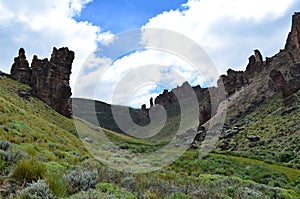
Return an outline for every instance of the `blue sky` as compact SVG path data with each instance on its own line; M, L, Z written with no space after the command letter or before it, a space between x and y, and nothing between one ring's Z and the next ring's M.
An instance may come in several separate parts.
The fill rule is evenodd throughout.
M103 31L109 31L115 34L133 29L139 28L148 22L149 19L165 11L168 11L172 9L183 9L181 5L187 2L187 0L148 0L144 1L140 0L95 0L92 2L88 3L82 11L80 15L74 18L78 21L91 21L95 25L102 27Z
M151 73L140 74L132 73L137 80L146 79L145 75L155 77L156 83L145 84L144 90L140 85L133 89L132 98L129 104L136 106L148 102L150 97L154 97L168 84L173 86L181 84L183 79L195 84L205 85L205 80L210 82L217 79L218 75L202 77L195 75L196 71L179 56L169 55L165 52L153 51L133 51L120 55L118 60L110 60L111 57L99 57L95 52L107 45L111 45L121 33L135 29L149 29L154 28L170 30L190 39L203 48L213 63L219 75L225 73L228 68L232 68L236 70L244 70L248 61L248 57L252 54L254 49L259 49L264 57L270 57L277 53L284 45L291 26L291 18L293 13L300 10L300 5L298 0L170 0L58 0L26 0L22 1L16 0L0 0L0 70L8 73L19 48L24 46L29 63L35 53L40 58L50 57L53 47L68 47L76 53L71 76L71 85L73 94L87 98L96 98L110 103L111 90L107 89L99 94L92 89L97 83L106 66L111 66L115 71L110 70L110 74L104 74L107 80L106 85L116 85L120 79L129 71L134 71L138 66L151 65L164 65L174 73L166 73L167 70L151 70ZM168 40L168 35L158 34L155 39L150 42L151 45L176 45L184 40L179 39L168 44L163 43ZM122 46L130 45L136 40L130 37L123 41ZM201 70L210 72L212 69L205 64L198 66ZM193 49L180 49L183 53L188 52L193 55ZM182 78L176 78L171 74L180 74ZM118 50L114 49L113 54L118 54ZM163 85L158 83L169 81Z

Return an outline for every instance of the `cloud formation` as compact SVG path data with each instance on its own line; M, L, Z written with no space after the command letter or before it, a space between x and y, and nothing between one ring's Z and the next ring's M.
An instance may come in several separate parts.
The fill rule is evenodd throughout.
M27 58L30 62L34 54L36 54L41 58L50 57L51 52L53 47L67 47L75 52L75 57L71 79L72 83L79 69L85 60L97 47L97 42L107 38L111 35L108 33L102 33L100 27L95 26L88 22L78 22L73 19L74 16L79 14L86 4L92 0L62 0L58 1L48 0L28 0L24 1L14 0L0 0L0 43L1 49L0 58L1 62L0 67L2 71L9 72L13 59L17 54L19 47L25 47Z
M141 38L136 36L129 38L122 45L123 49L131 50L125 46L137 42L137 37L143 45L157 47L156 49L141 51L137 51L124 56L120 54L118 60L113 60L101 79L102 83L99 83L99 76L92 73L83 75L87 82L100 85L94 92L94 97L111 103L114 97L120 103L126 105L130 104L139 107L141 104L141 99L145 99L158 94L158 87L173 88L183 83L183 81L188 81L193 85L200 84L206 86L211 84L215 85L217 78L230 67L237 69L244 69L248 60L247 59L255 48L261 49L262 53L273 55L281 46L289 29L289 24L285 23L278 23L282 18L286 17L290 21L290 15L289 10L296 1L292 0L283 1L281 0L221 0L190 0L184 5L185 9L171 10L160 14L153 18L149 19L149 22L142 27L142 34ZM183 45L188 37L205 50L214 62L219 74L214 72L215 67L204 58L199 57L199 51L198 46L192 45ZM121 85L123 93L113 93L118 84L127 73L131 73L131 77L126 85ZM147 71L143 74L135 74L134 71L147 64L152 66L151 70ZM138 85L135 83L147 78L144 76L151 76L154 83L150 85L146 84ZM174 34L175 38L171 39L169 33L162 31L151 31L152 28L172 30L180 34ZM129 103L128 90L134 90L134 85L140 93L133 93ZM165 49L170 48L179 53L175 55L168 51L162 52L159 48ZM154 65L164 66L165 70L153 70ZM196 68L185 61L190 61L199 64ZM96 76L98 76L97 82L93 82ZM144 90L139 88L144 85ZM190 60L186 60L188 56Z
M114 56L110 57L99 57L95 52L100 43L103 47L111 45L114 41L109 39L114 35L108 32L102 32L100 27L93 25L90 21L78 22L73 17L80 15L86 4L93 0L62 0L58 1L48 0L28 0L24 1L10 0L0 0L0 71L9 72L13 59L17 54L19 48L24 47L29 61L31 61L33 54L37 54L40 58L49 57L53 46L60 47L67 46L76 53L71 78L71 85L74 92L75 86L75 80L81 69L80 77L76 86L76 94L81 97L96 98L108 102L112 102L112 95L111 91L118 83L128 73L138 81L146 77L132 72L140 66L149 65L161 65L167 67L163 70L151 70L145 74L152 77L155 83L151 84L140 85L136 85L136 89L130 99L118 94L118 99L122 99L125 104L129 100L131 105L139 106L143 100L158 94L162 87L169 88L177 86L185 80L189 81L193 85L199 84L208 85L217 79L212 71L211 65L201 64L201 70L203 77L199 76L195 68L182 57L170 53L157 50L128 52L128 54L118 54L120 51L114 51ZM259 48L264 56L270 56L276 53L283 45L290 27L289 23L292 11L297 5L297 0L189 0L181 9L166 11L150 19L141 29L155 28L172 30L186 36L194 41L206 51L215 64L219 73L224 73L230 67L236 69L244 69L247 62L247 57L251 54L253 49ZM167 45L176 47L184 53L188 53L193 60L194 48L185 48L176 41L168 39L168 35L158 34L154 46ZM104 74L105 85L101 91L94 88L105 67L111 63L111 68ZM135 34L119 47L126 49L126 45L130 46L139 39L142 44L152 45ZM112 59L116 55L120 57L116 60ZM181 78L177 78L176 74L180 74ZM164 42L171 41L168 45Z
M282 47L281 41L284 41L289 30L289 23L282 24L278 23L281 18L286 16L289 10L296 1L296 0L224 0L190 0L185 4L186 10L172 10L168 12L164 12L151 19L143 28L161 28L176 31L189 37L201 45L204 49L214 61L218 68L221 74L229 67L238 68L243 68L247 60L246 58L251 54L253 49L258 48L268 55L272 55ZM290 13L288 13L288 22L291 18Z

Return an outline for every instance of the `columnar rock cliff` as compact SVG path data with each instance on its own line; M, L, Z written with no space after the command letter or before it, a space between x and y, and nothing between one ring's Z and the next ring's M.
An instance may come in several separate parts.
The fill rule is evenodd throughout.
M35 55L33 58L30 68L25 56L25 52L22 47L19 51L19 56L15 58L15 61L12 67L11 72L12 78L23 83L26 83L32 86L32 93L38 97L43 101L50 106L55 110L65 116L71 117L71 111L70 104L69 100L72 93L69 84L70 77L72 65L74 58L74 52L69 50L68 48L61 48L59 49L53 48L53 50L50 61L46 58L47 59L40 59Z

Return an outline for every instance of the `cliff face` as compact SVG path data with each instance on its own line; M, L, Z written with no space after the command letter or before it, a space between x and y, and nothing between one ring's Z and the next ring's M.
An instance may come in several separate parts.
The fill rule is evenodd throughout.
M239 104L242 105L241 112L246 111L250 106L259 104L265 99L281 91L283 95L287 100L287 105L292 102L288 97L300 90L300 12L293 14L291 31L288 36L285 48L271 58L268 58L264 61L259 50L254 50L254 54L247 59L249 60L245 71L235 71L229 68L226 75L221 75L218 81L218 87L224 86L227 97L229 97L238 92L239 95L231 105ZM199 102L199 125L203 124L211 118L214 114L214 110L211 110L211 101L214 100L215 104L225 99L217 97L221 95L209 93L211 92L218 93L219 88L202 88L199 86L193 87ZM174 89L170 91L166 90L155 99L155 104L159 104L165 107L170 107L177 103L177 100L173 92ZM184 90L184 88L189 83L186 83L176 89ZM239 92L243 87L247 87L243 92ZM217 99L211 99L211 95L218 98Z
M289 53L290 57L291 58L293 62L298 63L300 62L300 55L299 57L300 51L300 12L296 12L293 16L292 21L292 28L290 33L289 33L287 41L285 47L285 51L286 49Z
M22 47L19 51L19 56L15 58L15 62L12 67L11 72L12 78L23 83L28 84L32 86L32 93L38 97L47 104L55 110L65 116L71 117L71 109L69 100L72 93L69 84L70 77L72 65L74 58L74 52L69 50L68 48L61 48L59 49L53 48L53 50L50 61L47 58L42 60L35 55L32 61L30 68L25 56L25 52Z
M284 49L282 50L276 55L268 60L266 64L269 68L273 69L269 75L271 79L269 82L269 86L274 89L278 88L282 92L285 97L292 95L300 89L300 12L293 14L291 33L289 33L286 44ZM276 78L274 77L275 71L277 74ZM277 88L276 85L280 85Z

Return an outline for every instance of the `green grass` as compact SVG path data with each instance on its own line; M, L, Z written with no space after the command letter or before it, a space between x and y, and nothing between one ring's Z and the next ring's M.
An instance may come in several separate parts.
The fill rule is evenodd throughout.
M82 158L89 155L83 146L81 141L77 136L75 127L72 119L69 119L59 114L47 106L37 98L31 96L29 101L21 98L16 94L19 89L27 90L31 89L27 86L19 83L8 78L0 80L0 135L1 139L9 141L14 144L13 149L23 151L34 157L43 157L49 161L53 161L58 162L63 165L72 164L81 161ZM75 151L77 155L70 154L69 151Z
M300 170L298 169L288 167L274 164L270 164L259 160L257 160L241 157L227 155L219 154L209 154L213 157L224 157L228 158L228 157L238 161L239 162L248 163L252 163L262 165L272 170L277 171L286 175L289 180L293 181L297 179L300 175Z

